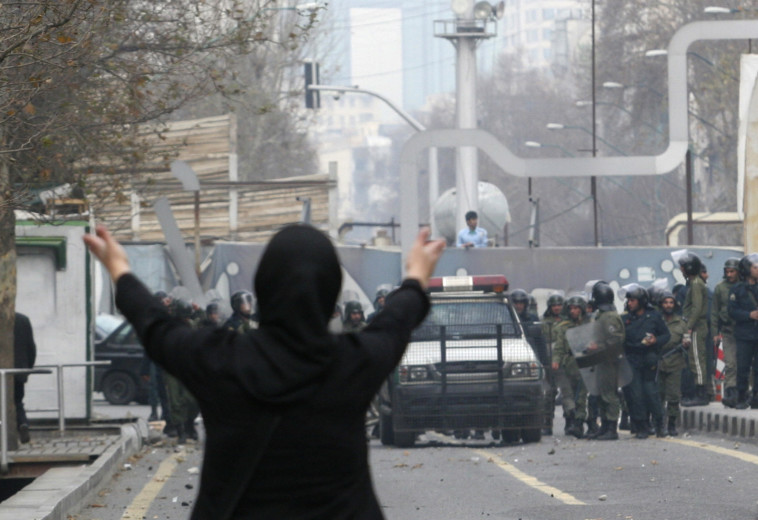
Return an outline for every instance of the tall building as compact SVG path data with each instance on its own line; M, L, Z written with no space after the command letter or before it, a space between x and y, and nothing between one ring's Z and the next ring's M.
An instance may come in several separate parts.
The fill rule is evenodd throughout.
M502 27L502 42L505 52L521 54L525 67L541 69L547 72L564 72L570 65L573 58L571 54L576 48L577 34L587 30L589 17L582 6L587 4L578 0L511 0L507 2Z

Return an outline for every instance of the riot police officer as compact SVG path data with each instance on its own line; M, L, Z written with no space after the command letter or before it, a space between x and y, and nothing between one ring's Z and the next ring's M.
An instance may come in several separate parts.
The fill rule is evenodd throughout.
M713 335L714 345L721 343L724 354L724 375L722 403L725 407L734 407L738 400L736 378L737 363L736 342L734 335L735 322L729 315L728 309L729 295L732 289L739 282L739 258L728 258L725 262L723 268L723 278L716 286L713 291L711 315L711 334Z
M224 323L224 327L228 329L240 332L245 332L257 328L255 321L253 319L253 296L251 292L245 290L241 290L234 293L231 298L231 304L233 312L231 317Z
M593 320L597 325L597 338L589 346L589 351L604 351L603 360L596 365L597 389L597 396L599 411L601 419L601 426L597 433L587 438L601 440L618 440L617 426L620 410L620 402L618 394L618 356L622 352L625 333L623 323L614 306L614 293L612 289L606 282L601 281L594 284L591 291L593 306L596 310Z
M553 380L551 372L551 356L548 344L549 338L544 335L544 328L540 326L539 317L529 312L529 296L524 289L516 289L510 293L510 300L521 322L525 337L548 375L547 380L550 386L545 395L545 407L543 411L543 420L542 435L552 435L552 427L555 404L555 396Z
M749 392L750 374L752 369L754 383L758 381L758 253L752 253L743 257L739 263L739 273L742 280L733 287L729 297L729 315L735 322L734 334L737 345L737 379L738 401L734 407L738 409L758 408L758 394L754 385L751 398Z
M683 318L687 324L690 337L690 345L688 358L690 371L695 381L695 396L690 399L683 399L682 406L706 406L709 402L706 386L710 381L707 365L707 346L708 324L707 320L708 300L708 291L704 282L700 275L702 268L702 262L698 256L693 253L687 253L679 259L680 269L687 279L687 291L682 308Z
M653 416L656 436L661 437L665 436L663 421L663 411L656 382L660 347L669 341L670 333L660 314L649 306L647 289L633 283L626 291L627 311L622 317L625 332L624 351L632 371L632 381L624 387L624 395L630 410L630 415L634 424L637 438L644 439L648 437L647 426L648 413Z
M362 306L359 301L352 300L345 303L345 318L343 322L343 332L358 332L364 328L367 324L364 315Z
M566 331L589 322L586 310L588 301L579 294L566 299L566 305L568 312L568 318L557 325L552 352L552 367L556 382L561 391L562 406L565 423L564 433L581 439L584 434L583 425L587 415L587 390L584 384L574 356L566 337Z

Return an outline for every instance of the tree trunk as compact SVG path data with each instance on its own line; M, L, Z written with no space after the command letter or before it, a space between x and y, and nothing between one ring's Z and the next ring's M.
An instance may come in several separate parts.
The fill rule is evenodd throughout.
M16 289L15 215L7 161L0 154L0 368L12 368L14 364L13 329L15 311ZM8 377L6 383L8 433L9 449L15 449L17 445L17 438L15 408L13 397L13 377Z

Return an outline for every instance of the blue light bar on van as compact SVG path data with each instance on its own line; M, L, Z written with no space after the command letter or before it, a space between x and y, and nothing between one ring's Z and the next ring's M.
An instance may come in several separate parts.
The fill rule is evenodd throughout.
M478 275L476 276L459 276L437 277L430 279L427 290L431 292L479 291L502 293L508 290L508 281L504 275Z

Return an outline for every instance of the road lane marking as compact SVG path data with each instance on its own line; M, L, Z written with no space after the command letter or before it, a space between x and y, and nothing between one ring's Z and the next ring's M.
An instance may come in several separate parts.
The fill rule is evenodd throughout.
M716 453L733 457L743 461L758 465L758 456L743 452L732 448L730 449L712 445L699 441L694 441L682 439L670 438L665 438L666 441L706 450Z
M536 478L523 472L492 453L482 450L472 450L490 461L509 474L527 485L550 496L568 505L586 505L586 503L578 499L573 496L543 482Z
M186 451L183 449L177 453L173 453L161 462L154 476L142 489L124 512L122 516L122 520L131 519L144 519L149 508L169 478L172 476L180 462L186 458Z

